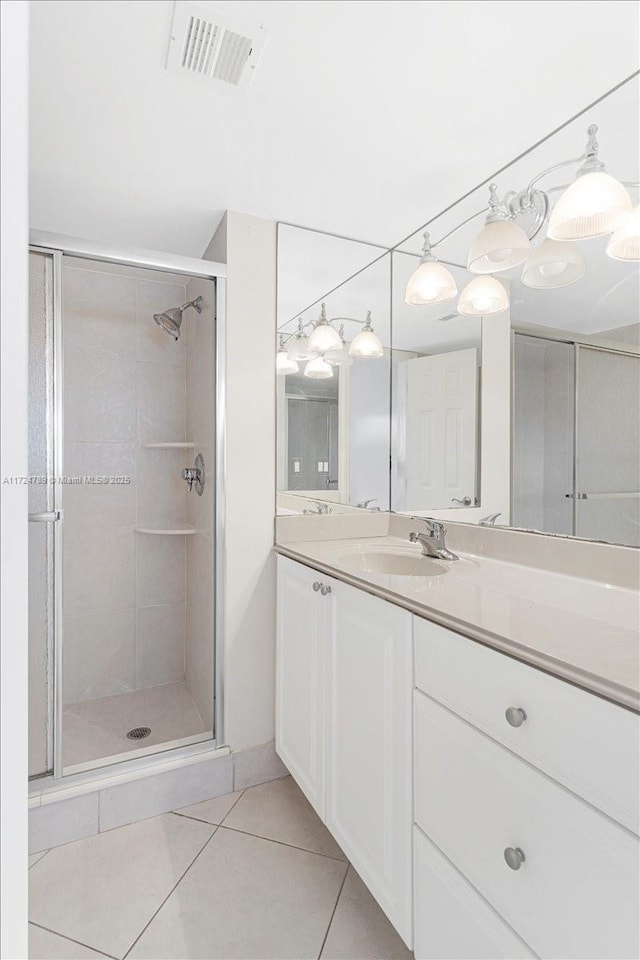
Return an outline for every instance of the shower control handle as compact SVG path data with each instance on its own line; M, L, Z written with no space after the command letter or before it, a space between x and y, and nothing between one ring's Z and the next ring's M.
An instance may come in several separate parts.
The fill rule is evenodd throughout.
M187 482L189 493L195 487L196 492L200 497L203 493L205 482L205 473L204 460L199 452L195 459L194 466L183 468L181 476Z

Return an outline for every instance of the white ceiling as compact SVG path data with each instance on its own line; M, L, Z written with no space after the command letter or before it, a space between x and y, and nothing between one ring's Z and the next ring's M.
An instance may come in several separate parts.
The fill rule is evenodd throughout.
M201 255L224 209L229 208L391 245L637 68L638 6L625 0L482 2L417 2L410 0L216 0L203 6L265 26L269 35L251 87L243 93L163 70L173 3L168 0L35 0L32 4L32 45L31 220L33 227L107 242L132 244L193 256Z

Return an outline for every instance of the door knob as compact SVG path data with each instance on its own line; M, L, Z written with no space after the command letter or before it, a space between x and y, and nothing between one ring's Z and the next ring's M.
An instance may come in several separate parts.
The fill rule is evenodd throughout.
M318 580L313 583L313 589L316 593L317 592L321 589L321 584Z
M524 853L521 848L507 847L504 852L504 857L507 864L512 870L519 870L521 866L525 861L526 858Z
M527 714L522 708L512 707L508 707L505 712L505 716L508 723L513 727L520 727L527 718Z
M470 496L466 496L460 499L456 498L451 498L451 502L457 503L465 506L469 506L472 504L472 500Z
M325 596L331 593L331 586L322 584L320 590L322 596Z

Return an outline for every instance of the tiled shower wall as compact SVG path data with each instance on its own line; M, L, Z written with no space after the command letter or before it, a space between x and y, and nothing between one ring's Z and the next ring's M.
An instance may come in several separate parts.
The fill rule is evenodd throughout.
M185 285L66 265L63 272L64 419L64 471L66 476L130 477L131 483L65 485L63 551L64 700L68 703L112 695L185 678L186 599L186 536L148 536L134 532L135 524L155 525L167 520L185 520L187 492L180 470L191 461L192 451L144 449L142 442L186 440L186 365L188 329L176 343L154 323L153 314L186 301ZM190 310L185 316L185 327L195 314Z
M194 318L189 327L187 341L186 419L188 437L195 442L193 456L200 452L205 462L205 487L202 497L192 491L187 497L187 520L197 530L196 534L186 538L187 600L185 670L189 689L206 729L213 729L214 577L214 465L215 409L214 405L215 365L214 287L211 282L195 279L187 284L187 300L203 297L202 315Z

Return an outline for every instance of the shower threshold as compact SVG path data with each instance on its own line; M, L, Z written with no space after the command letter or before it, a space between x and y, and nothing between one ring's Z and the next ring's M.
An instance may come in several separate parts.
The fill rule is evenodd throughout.
M94 700L89 700L67 705L64 709L62 719L62 751L63 771L65 775L82 772L96 767L144 756L213 738L213 732L202 720L185 682L174 682ZM148 727L152 731L142 739L128 738L127 734L140 727Z

